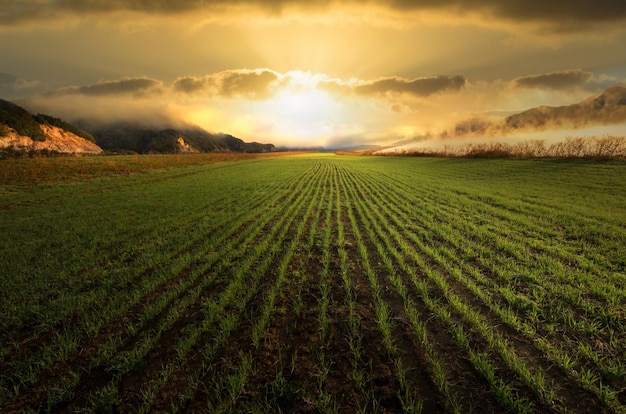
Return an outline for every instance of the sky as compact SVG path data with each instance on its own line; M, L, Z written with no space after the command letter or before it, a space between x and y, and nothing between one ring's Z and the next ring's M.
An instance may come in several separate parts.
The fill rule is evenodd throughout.
M195 124L211 132L225 132L246 140L292 146L390 145L440 133L460 121L475 117L498 118L540 105L563 105L579 102L614 85L626 86L626 4L624 0L371 0L367 1L329 0L0 0L0 97L21 104L30 110L71 120L88 119L102 122L130 120L149 125Z

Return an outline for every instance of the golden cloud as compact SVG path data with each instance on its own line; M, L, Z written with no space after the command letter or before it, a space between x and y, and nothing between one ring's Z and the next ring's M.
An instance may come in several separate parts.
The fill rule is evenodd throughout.
M320 87L328 92L341 94L345 95L350 94L356 94L362 96L368 96L381 97L406 94L415 97L427 97L433 94L448 91L456 91L464 87L467 81L464 76L460 75L454 77L446 76L424 77L410 80L398 77L388 77L375 80L364 80L346 82L339 80L331 80L319 82Z
M540 88L557 90L583 86L587 84L593 77L592 73L580 69L574 70L556 72L518 77L511 82L512 86L520 88Z
M231 97L243 97L251 99L264 99L272 95L272 84L279 80L280 75L277 73L268 69L261 69L251 70L243 69L241 70L230 70L199 77L187 76L178 78L172 86L175 91L190 94Z
M161 81L145 77L125 77L120 79L111 81L100 81L93 85L81 86L73 86L49 92L47 94L51 96L66 95L102 96L119 95L132 95L140 97L145 96L159 94L162 90L163 83Z

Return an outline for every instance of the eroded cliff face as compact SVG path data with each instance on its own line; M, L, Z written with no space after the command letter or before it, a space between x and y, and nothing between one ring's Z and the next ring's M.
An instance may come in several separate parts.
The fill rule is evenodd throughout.
M186 143L182 137L179 137L177 140L178 148L178 152L181 153L198 153L201 152L197 150L187 143Z
M5 127L8 131L8 135L0 136L0 148L5 148L12 147L16 149L21 149L38 151L45 150L69 154L100 154L104 151L94 143L65 130L54 126L44 125L39 125L47 138L44 142L34 141L29 137L19 135L14 129Z

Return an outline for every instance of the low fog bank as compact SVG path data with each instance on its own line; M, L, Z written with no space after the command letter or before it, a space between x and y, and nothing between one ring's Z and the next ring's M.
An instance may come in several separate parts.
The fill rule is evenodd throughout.
M512 136L485 137L427 138L413 143L387 148L372 153L376 155L396 155L462 157L493 158L539 158L543 157L562 158L626 159L626 125L620 126L600 127L563 131L537 132Z
M131 124L139 127L159 129L170 128L184 128L192 126L189 122L185 121L178 108L165 106L160 102L136 102L129 100L103 99L95 99L87 97L75 97L60 99L51 99L39 98L15 101L32 113L45 113L61 118L71 123L75 123L94 128L100 128L117 124Z
M571 146L575 137L579 145L587 146L586 151L596 151L592 147L602 137L626 137L626 87L616 86L607 89L601 94L571 105L555 107L541 106L502 118L472 117L456 123L453 127L436 134L427 134L397 143L393 147L378 151L382 154L403 153L446 154L455 155L482 152L534 153L539 156L549 153L548 148L563 150L564 142Z
M404 141L397 144L391 147L380 150L379 152L384 153L420 151L432 150L436 151L470 145L477 145L498 143L514 145L522 142L533 141L542 141L547 145L564 141L568 137L620 136L626 136L626 124L620 125L598 126L585 128L541 131L518 132L514 134L506 135L483 136L473 135L458 136L436 135L427 135Z

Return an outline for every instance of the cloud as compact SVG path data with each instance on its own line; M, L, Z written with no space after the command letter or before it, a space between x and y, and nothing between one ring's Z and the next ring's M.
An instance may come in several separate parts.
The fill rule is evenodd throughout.
M340 80L331 80L323 81L319 83L320 88L329 92L346 95L353 93L362 96L385 97L391 95L400 95L405 94L420 98L429 96L433 94L448 91L456 91L464 87L467 81L464 76L460 75L452 77L446 76L426 77L409 80L398 77L388 77L375 80L362 80L345 82Z
M268 69L260 69L252 70L243 69L224 71L199 77L187 76L176 79L172 86L175 91L189 94L208 95L228 97L243 97L251 99L265 99L273 94L272 85L279 80L280 75L277 73Z
M100 81L93 85L81 86L74 86L50 92L47 94L52 96L65 95L104 96L125 95L132 95L140 97L152 95L160 93L163 85L161 81L145 77L125 77L120 79L111 81Z
M174 90L185 93L190 94L195 94L205 92L211 93L215 88L214 79L209 75L201 77L189 76L181 77L177 78L173 85Z
M0 11L0 24L11 25L22 21L52 19L64 15L80 15L99 14L125 11L167 16L185 13L205 16L218 13L227 14L237 10L247 10L252 13L262 12L269 16L278 16L294 10L306 13L330 11L334 8L348 7L363 10L363 3L356 0L317 0L312 2L307 0L163 0L156 1L130 0L101 1L97 0L51 0L43 2L39 0L2 0ZM372 10L383 9L400 14L437 11L460 16L471 14L490 15L507 21L548 23L554 26L575 28L581 25L604 22L618 22L626 19L626 2L618 0L597 0L593 2L582 0L538 0L516 1L486 0L371 0L365 4Z
M36 80L27 80L11 74L5 73L0 72L0 95L5 99L13 99L22 94L23 91L27 90L31 92L40 86L40 82Z
M9 74L0 72L0 85L10 85L14 84L17 80L17 76L16 76Z
M33 113L43 113L58 117L70 122L80 121L92 125L128 122L146 127L165 128L175 126L184 123L184 108L174 104L158 99L135 99L127 95L116 96L112 95L58 95L54 96L48 95L40 95L35 97L16 101Z
M464 76L440 76L416 78L411 80L398 77L388 77L370 80L350 79L352 80L330 79L323 75L315 75L298 71L288 72L283 74L269 69L262 68L258 69L240 69L228 70L200 76L180 76L168 87L161 80L145 77L125 77L115 80L103 80L91 85L72 86L47 92L47 96L80 95L90 97L127 95L135 98L152 97L156 95L180 94L202 98L239 98L251 100L265 100L273 97L276 92L287 88L296 92L310 87L345 96L351 95L366 98L391 98L403 96L422 98L435 94L450 91L458 91L466 85L467 81ZM8 79L14 77L4 76Z
M355 92L360 95L385 95L390 93L409 94L418 97L426 97L435 93L451 90L453 91L461 89L465 85L466 79L460 75L453 77L443 76L420 78L409 80L396 77L385 78L359 85L354 88Z
M512 20L523 21L536 21L551 22L559 24L570 23L591 23L616 21L626 19L626 3L622 1L608 0L601 0L594 2L582 0L553 0L549 1L541 0L511 1L492 0L466 1L456 1L452 0L445 3L455 3L467 6L476 5L492 11L494 15Z
M554 72L550 73L524 76L514 79L511 83L513 87L524 88L536 88L557 90L561 90L585 86L593 77L592 73L581 70L570 70L568 71Z

